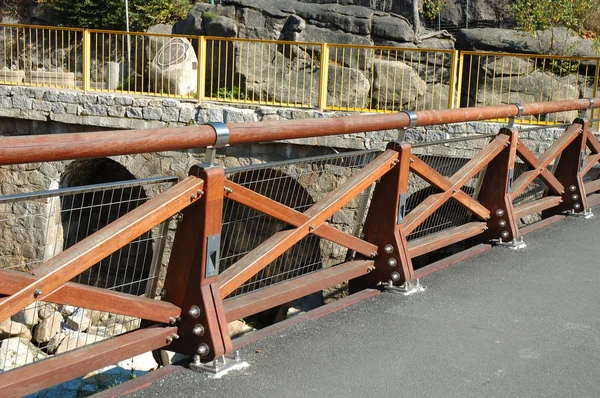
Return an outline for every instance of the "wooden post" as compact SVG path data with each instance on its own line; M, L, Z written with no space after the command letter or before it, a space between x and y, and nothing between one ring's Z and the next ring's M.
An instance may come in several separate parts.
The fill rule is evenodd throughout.
M577 134L576 138L563 150L554 171L554 175L565 188L562 198L562 203L555 207L542 212L542 217L545 218L571 210L577 213L582 212L588 209L588 205L581 171L585 154L587 138L587 134L591 134L589 130L589 125L587 121L579 118L572 123L582 125L582 129L573 134Z
M208 361L233 350L217 281L223 204L224 172L222 167L203 165L193 166L189 173L204 180L204 192L202 198L182 212L183 218L177 228L165 284L167 300L182 308L182 315L178 325L180 338L170 346L170 350L189 355L206 351L202 356L202 360Z
M478 198L478 201L484 206L490 210L490 217L487 224L488 228L481 236L483 240L500 239L505 242L511 241L519 236L518 224L514 212L511 193L518 140L518 133L516 129L502 128L499 133L510 136L509 145L505 147L503 151L488 164Z
M413 279L413 269L405 234L402 228L402 224L406 205L406 195L410 166L411 148L410 144L393 142L388 144L387 148L399 152L399 160L395 167L383 176L375 189L364 228L365 240L378 246L378 254L375 258L375 271L350 282L350 292L356 292L372 286L379 282L385 282L395 279L392 275L397 275L395 282L399 284Z

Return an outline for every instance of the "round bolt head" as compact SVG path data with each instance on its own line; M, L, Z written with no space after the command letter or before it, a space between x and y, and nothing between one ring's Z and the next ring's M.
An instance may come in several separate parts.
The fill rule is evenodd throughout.
M193 329L193 334L200 337L201 336L203 336L205 332L205 328L200 324L196 324Z
M195 305L194 305L189 309L188 313L191 317L196 318L198 318L199 317L201 312L199 307Z
M577 189L578 188L574 185L571 185L569 188L570 191L575 192Z
M386 244L388 245L385 245L384 249L385 253L390 254L393 252L393 246L390 244Z
M574 200L575 201L579 199L579 195L575 194L574 193L571 197L573 201Z
M400 280L400 274L397 272L392 272L391 277L393 281L397 281Z
M573 205L573 209L575 210L579 210L581 207L582 206L578 203L576 203Z
M388 263L387 261L389 267L396 267L397 265L397 260L393 258L388 259Z
M508 231L502 231L501 233L501 237L504 238L508 238L510 235Z
M498 225L502 228L504 228L506 225L507 224L505 220L500 220L498 223Z
M504 214L504 210L502 209L498 209L497 211L496 209L496 214L498 217L502 217Z
M173 340L173 338L171 336L167 336L166 339L167 344L171 344Z
M35 289L33 294L35 298L36 298L42 295L42 291L39 289Z
M209 348L207 344L203 343L201 344L200 344L197 350L197 352L200 356L204 356L208 355L209 351Z

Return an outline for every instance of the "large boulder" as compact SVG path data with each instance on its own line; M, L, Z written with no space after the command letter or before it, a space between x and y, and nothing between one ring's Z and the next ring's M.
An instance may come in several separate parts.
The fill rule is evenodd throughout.
M36 347L27 339L19 337L15 337L0 341L0 372L7 371L47 357L48 356Z
M426 94L427 86L425 82L413 68L405 63L400 61L380 59L374 59L373 94L373 107L387 109L404 109L408 107L415 108L416 102L422 98Z
M212 19L205 24L205 34L209 36L224 37L236 37L238 33L238 26L237 22L230 18L225 16L217 16L216 18Z
M184 38L177 37L171 38L165 42L150 63L149 72L150 80L149 78L150 87L156 92L161 92L174 95L189 95L197 89L197 75L198 61L193 47L189 40Z

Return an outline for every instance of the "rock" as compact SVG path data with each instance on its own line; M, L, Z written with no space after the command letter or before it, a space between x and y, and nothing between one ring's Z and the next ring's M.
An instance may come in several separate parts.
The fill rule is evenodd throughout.
M107 320L108 319L110 314L108 312L104 312L95 310L90 311L90 318L92 322L93 325L98 325Z
M31 333L29 329L28 329L26 325L10 319L8 319L0 323L0 339L4 339L12 337L20 337L26 339L31 339Z
M87 329L87 333L103 337L112 337L112 330L111 330L105 326L91 326Z
M151 352L148 352L120 362L116 365L128 371L141 371L148 372L157 369L158 365Z
M59 305L58 307L58 311L64 316L68 316L72 314L78 310L80 308L68 305Z
M551 47L550 44L551 31L541 31L537 32L537 37L532 37L528 32L520 32L510 29L479 28L477 29L461 29L457 35L456 48L462 50L469 50L488 51L531 54L548 53ZM551 53L566 55L595 57L596 55L593 49L593 41L580 38L574 32L564 28L554 28L555 43Z
M151 82L151 88L157 92L161 92L176 95L187 95L197 89L197 74L198 61L193 47L188 39L178 37L167 40L152 59L149 69L150 75L155 77Z
M56 354L60 354L71 350L95 343L96 342L104 340L104 337L99 336L86 333L79 333L75 334L71 333L66 336L61 342L55 352Z
M89 310L81 309L81 308L76 311L67 317L65 321L67 327L75 331L85 331L91 324L91 320Z
M29 340L18 337L13 337L0 342L0 372L16 368L38 360L44 359L48 356L34 346Z
M34 340L39 344L44 344L51 340L53 337L61 332L61 327L63 320L62 315L58 312L54 312L53 314L45 318L35 327L33 335Z
M181 354L166 350L159 350L159 354L161 358L162 364L165 366L176 363L189 358L189 356Z
M37 308L37 303L35 302L26 307L25 309L12 316L11 319L17 322L24 324L29 327L33 327L39 322L39 318Z
M373 91L372 95L374 103L372 106L388 109L403 109L408 105L413 107L417 100L426 94L427 86L415 70L408 65L400 61L391 61L375 59L374 64Z
M375 16L373 20L372 35L378 37L399 42L414 42L414 30L411 24L404 18L393 16Z
M168 24L158 24L146 29L149 36L145 36L143 43L141 37L139 39L138 52L145 51L143 58L138 53L138 59L142 60L146 60L146 63L154 59L159 51L169 42L169 38L164 36L154 36L151 34L171 34L173 30L173 26ZM143 69L147 66L142 64L142 62L138 62L137 68L137 72L141 73Z
M53 336L47 343L46 345L46 349L49 354L54 354L57 349L62 342L68 335L68 334L63 331L61 331Z
M205 26L205 34L209 36L222 37L236 37L238 32L238 24L232 19L225 16L219 16L209 21Z
M228 328L231 338L236 338L241 336L252 332L257 330L241 321L238 320L231 322L228 324Z

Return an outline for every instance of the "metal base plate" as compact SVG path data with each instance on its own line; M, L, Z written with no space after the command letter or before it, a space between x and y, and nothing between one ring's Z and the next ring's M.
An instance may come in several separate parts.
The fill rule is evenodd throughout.
M394 286L391 281L386 285L384 287L386 291L387 291L406 296L425 291L427 289L420 283L420 279L413 281L408 281L400 286Z
M190 363L190 368L196 371L208 373L209 377L214 378L220 378L231 371L243 369L249 367L249 364L241 359L237 350L231 355L224 355L210 362L202 363L199 356L195 356L193 362Z
M594 217L594 215L591 209L587 209L582 212L577 213L573 211L572 210L567 212L567 215L572 217L576 217L580 218L589 219Z
M495 245L505 248L513 250L518 250L527 248L526 247L526 245L524 241L523 242L523 237L519 237L511 241L507 242L503 242L501 239L497 241L495 241Z

